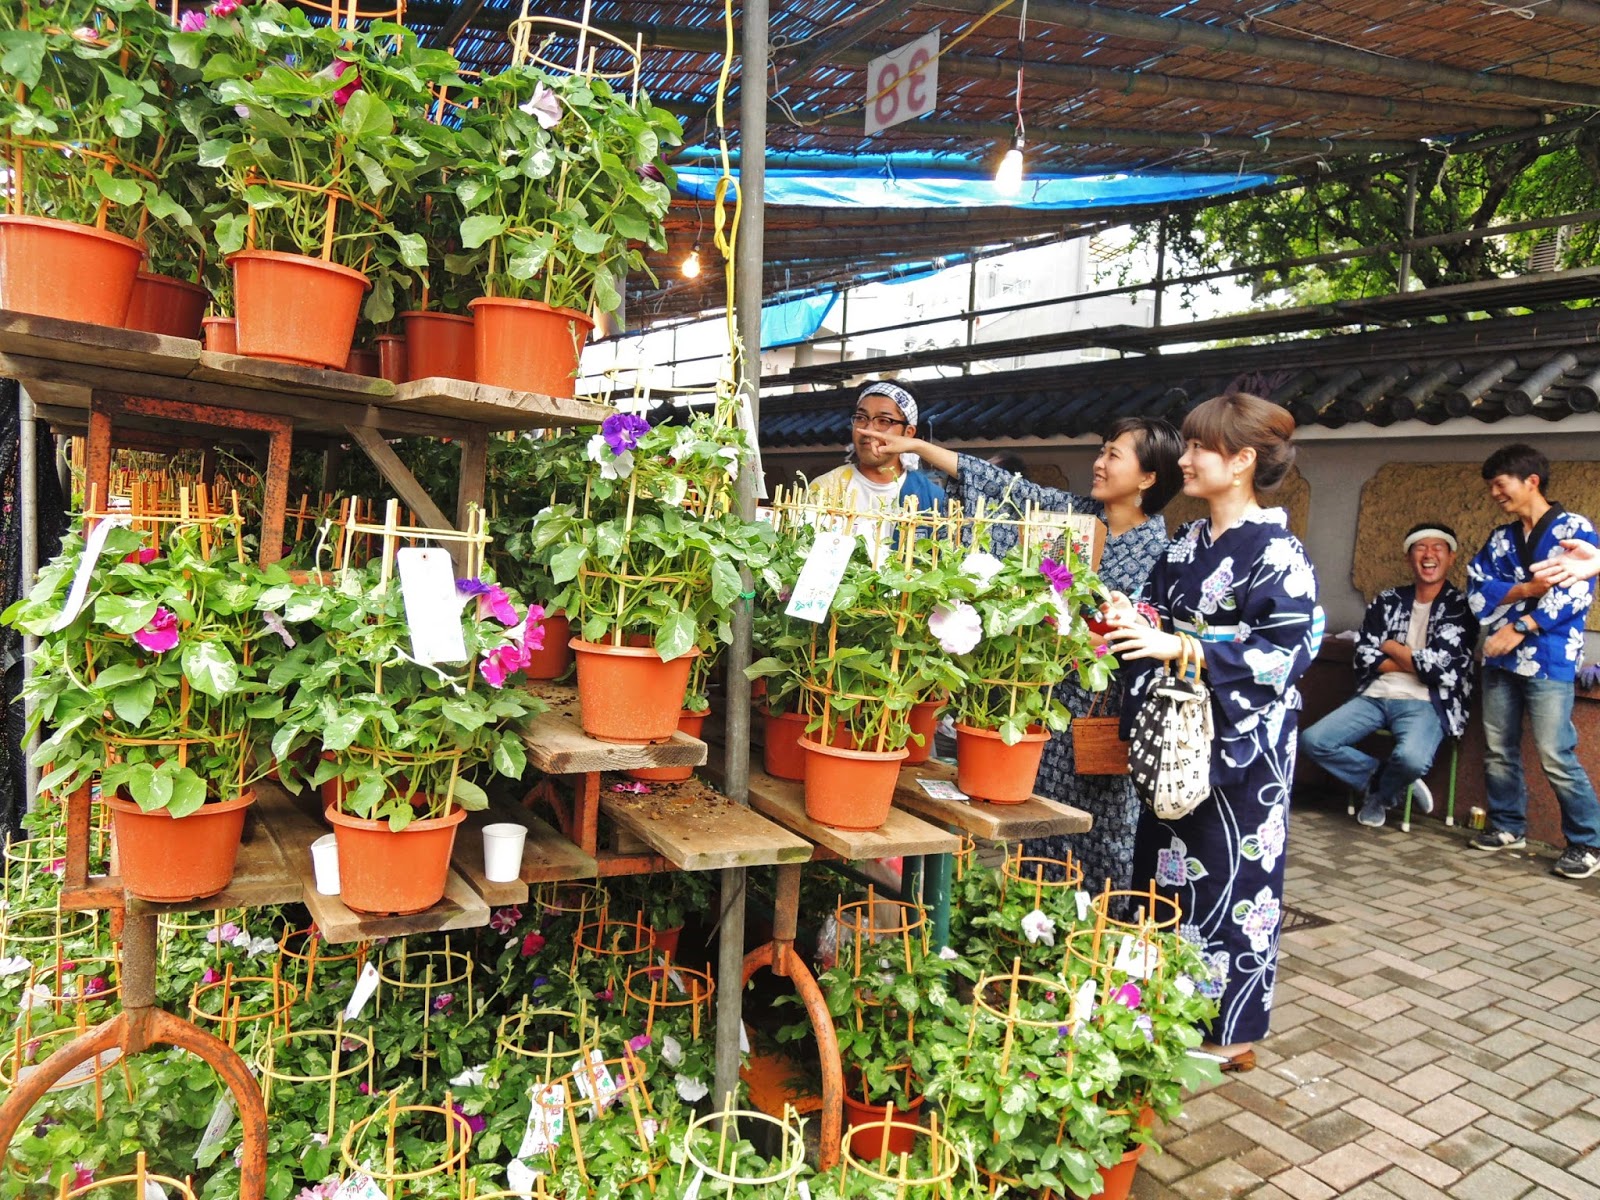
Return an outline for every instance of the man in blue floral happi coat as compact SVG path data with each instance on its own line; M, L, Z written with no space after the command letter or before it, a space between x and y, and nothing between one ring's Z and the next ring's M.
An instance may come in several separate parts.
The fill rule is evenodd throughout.
M1488 827L1469 844L1472 850L1489 852L1525 846L1527 796L1521 753L1523 715L1527 715L1543 771L1558 800L1567 847L1552 868L1558 875L1581 880L1600 870L1600 801L1577 755L1577 733L1572 719L1575 673L1583 656L1585 623L1593 601L1594 583L1588 579L1558 586L1533 574L1535 565L1559 552L1562 540L1600 544L1591 521L1546 499L1552 471L1547 457L1529 445L1513 444L1495 451L1481 469L1492 499L1514 520L1494 531L1474 559L1469 572L1469 604L1485 629L1483 714L1486 745Z
M1300 735L1300 744L1316 763L1365 796L1357 819L1363 826L1380 827L1411 788L1414 806L1423 814L1432 811L1433 799L1423 779L1445 734L1458 737L1465 731L1474 675L1472 658L1479 623L1469 610L1467 597L1446 579L1458 549L1457 535L1449 526L1428 520L1411 528L1402 545L1414 583L1381 592L1367 609L1354 654L1358 694ZM1356 743L1382 729L1391 733L1396 744L1385 762L1361 750Z

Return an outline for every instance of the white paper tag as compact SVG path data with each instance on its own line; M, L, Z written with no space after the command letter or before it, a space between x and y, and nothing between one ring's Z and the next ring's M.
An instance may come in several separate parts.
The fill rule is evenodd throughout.
M1078 890L1075 894L1076 911L1078 921L1082 922L1087 920L1091 905L1091 897L1086 891Z
M1160 953L1159 947L1140 939L1136 940L1132 934L1124 934L1113 964L1113 969L1125 972L1130 978L1149 979L1159 964Z
M48 1091L54 1093L69 1090L89 1082L98 1074L102 1074L122 1056L122 1048L111 1047L70 1068L56 1079L49 1087ZM18 1073L17 1080L19 1084L43 1068L43 1062L23 1066Z
M564 1126L564 1095L560 1084L536 1085L530 1092L532 1102L522 1141L517 1156L519 1160L538 1154L543 1154L559 1143Z
M369 1175L359 1172L340 1182L330 1200L387 1200L384 1192Z
M231 1092L225 1092L218 1100L204 1131L196 1153L196 1167L202 1166L207 1152L223 1139L232 1125L235 1117L234 1101Z
M419 663L461 663L468 657L461 627L461 601L455 587L454 562L447 551L433 547L406 547L396 551L396 561L411 639L412 655Z
M786 610L787 616L819 623L825 619L858 540L852 533L819 532L797 579Z
M808 1184L804 1179L797 1181L797 1192L800 1200L812 1200Z
M954 782L946 780L919 778L915 781L926 795L934 799L950 801L966 801L971 798L959 789Z
M605 1063L602 1051L594 1048L590 1053L588 1065L581 1059L573 1063L573 1072L582 1098L593 1100L591 1119L603 1114L615 1098L618 1088Z
M127 525L130 519L122 515L98 520L86 539L84 549L65 605L51 626L50 632L60 632L74 621L82 609L93 570L112 528Z
M506 1182L509 1190L527 1195L531 1193L540 1174L519 1159L514 1159L506 1168Z
M164 1186L152 1180L145 1179L143 1200L168 1200L168 1195Z
M1091 978L1085 980L1074 995L1071 1010L1071 1020L1074 1025L1092 1019L1096 1007L1097 993L1097 981Z
M740 1027L740 1052L744 1054L751 1054L751 1048L747 1028L741 1020Z
M704 1180L705 1174L704 1168L699 1168L688 1187L683 1194L682 1200L698 1200L699 1193Z
M361 1012L378 988L380 975L376 964L370 961L365 964L355 986L344 1013L344 1021L349 1022L358 1019Z

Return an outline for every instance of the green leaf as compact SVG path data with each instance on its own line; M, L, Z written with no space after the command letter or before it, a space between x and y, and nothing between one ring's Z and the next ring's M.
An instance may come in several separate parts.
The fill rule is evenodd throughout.
M102 595L96 600L93 612L95 622L123 635L132 635L145 627L155 615L160 603L154 598Z
M110 691L143 677L147 668L131 663L116 663L97 674L94 680L95 689L102 691Z
M169 773L158 772L150 763L139 763L130 768L127 785L128 792L143 811L148 813L165 808L173 797L173 782Z
M697 630L694 614L678 610L664 620L657 631L654 646L664 661L671 661L689 652L694 647Z
M588 227L580 227L572 231L571 240L574 247L580 254L593 256L601 254L607 247L609 240L605 234Z
M36 86L39 82L47 47L47 39L43 33L29 30L6 30L0 32L0 74L10 77L30 89Z
M192 768L182 767L173 772L171 783L171 800L168 810L174 818L186 817L197 811L204 805L206 798L206 784Z
M501 236L509 226L505 219L487 214L479 214L468 217L461 222L460 230L463 246L468 249L475 249L491 239Z
M580 543L572 543L565 546L550 558L549 568L553 582L559 584L567 582L577 577L578 572L587 554L587 547Z
M140 728L154 707L156 696L156 685L153 679L145 678L130 686L122 687L111 693L111 702L118 719L134 729Z
M514 779L520 779L525 772L527 764L526 752L520 736L515 733L503 738L497 743L492 756L492 765L495 771L504 776Z
M394 130L394 117L382 100L373 92L362 89L356 91L349 97L341 115L340 124L352 139L360 140L387 136Z
M456 780L454 786L454 800L457 805L470 811L480 811L488 807L488 795L480 786L463 777Z
M324 749L335 752L347 749L354 741L364 723L364 716L357 712L341 712L325 723L322 739Z
M238 664L220 640L191 641L182 649L182 668L185 676L194 688L216 699L223 699L237 687L239 676Z

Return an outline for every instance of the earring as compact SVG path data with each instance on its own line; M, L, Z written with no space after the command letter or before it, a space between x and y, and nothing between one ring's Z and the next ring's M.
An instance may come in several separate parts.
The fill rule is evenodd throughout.
M1143 496L1143 488L1135 495L1135 505L1142 508Z
M1232 480L1231 487L1237 488L1241 486L1241 481L1240 476L1236 474Z

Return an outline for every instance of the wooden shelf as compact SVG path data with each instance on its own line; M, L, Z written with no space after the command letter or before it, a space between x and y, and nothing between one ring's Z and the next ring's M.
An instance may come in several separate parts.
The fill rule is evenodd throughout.
M678 731L669 742L651 745L627 745L597 740L582 732L576 687L540 681L529 685L527 689L550 705L547 712L531 719L522 730L530 764L549 775L583 774L656 767L699 766L708 761L705 742Z
M650 793L614 792L608 782L602 785L601 811L626 833L639 840L681 870L698 871L736 867L806 862L813 856L811 844L746 807L736 803L696 779L680 784L652 784Z
M486 903L493 907L526 903L530 894L530 884L563 880L595 878L599 873L596 861L549 824L525 809L492 803L488 809L469 813L458 832L452 857L452 869L463 877ZM512 823L524 825L528 828L519 879L512 882L489 881L484 874L482 832L484 826L493 823Z
M417 380L397 386L385 380L317 368L204 351L197 341L0 310L0 374L20 378L41 409L41 415L59 423L86 422L92 390L219 406L292 418L296 429L344 437L349 426L363 426L394 434L458 436L466 422L494 432L598 423L610 413L604 406L450 379Z
M299 902L302 898L302 883L291 869L281 846L269 829L269 818L260 811L268 796L258 784L258 802L249 811L232 881L226 889L214 896L181 903L154 903L127 896L127 911L134 913L170 913L204 911L274 905ZM110 886L120 887L120 879L112 877L101 881ZM281 790L274 785L271 790L281 795Z
M902 769L894 798L896 806L978 838L1001 842L1011 842L1040 837L1086 832L1093 825L1089 813L1037 795L1017 805L999 805L978 800L940 800L928 796L916 783L919 778L956 783L956 769L949 764L932 761Z
M749 782L749 800L752 808L786 828L848 860L873 859L898 856L955 853L961 849L961 838L898 808L891 808L888 820L877 830L863 832L837 829L812 820L804 811L804 783L777 779L751 767Z

